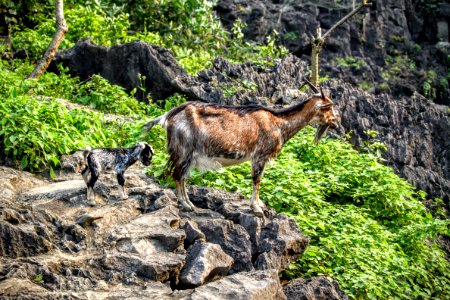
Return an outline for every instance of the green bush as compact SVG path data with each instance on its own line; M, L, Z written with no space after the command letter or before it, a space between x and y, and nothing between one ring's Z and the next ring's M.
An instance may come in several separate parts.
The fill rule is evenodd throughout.
M6 63L1 65L0 74L0 94L4 100L0 103L1 126L0 131L0 144L4 155L16 161L24 170L39 171L49 167L51 172L58 166L61 155L70 153L88 147L122 147L129 146L142 139L142 126L147 119L161 114L165 111L155 104L146 105L129 96L119 87L110 84L98 77L94 77L92 81L80 84L78 79L68 77L63 70L60 76L50 73L46 73L38 80L31 80L23 79L25 74L29 74L33 66L25 64L19 65L15 62L10 65ZM144 139L162 150L164 142L157 131L153 131ZM72 99L100 110L99 112L79 108L71 109L66 108L69 101L58 98ZM104 117L103 112L122 114L135 119L127 121L120 117L111 120ZM176 95L166 102L166 109L185 101L183 97Z
M100 7L92 6L77 6L72 9L65 9L65 18L68 25L69 29L61 43L60 49L73 47L78 40L85 37L90 37L95 43L105 46L111 46L132 40L133 38L128 35L129 22L127 14L120 14L116 16L108 16ZM30 57L35 60L41 57L50 43L56 30L56 22L54 16L40 23L36 28L28 28L22 29L16 26L12 41L14 49L26 49Z

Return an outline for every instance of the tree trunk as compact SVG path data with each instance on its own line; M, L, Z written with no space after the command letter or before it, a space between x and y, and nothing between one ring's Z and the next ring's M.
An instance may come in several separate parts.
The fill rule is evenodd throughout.
M65 34L68 30L68 27L64 17L63 0L56 0L56 13L57 29L55 34L42 59L38 63L28 78L33 78L38 79L46 70L54 57L57 50Z
M316 86L318 85L319 71L318 65L319 63L319 54L323 45L320 42L320 40L315 40L312 44L311 64L311 80L310 80L313 85ZM318 43L315 42L317 41Z

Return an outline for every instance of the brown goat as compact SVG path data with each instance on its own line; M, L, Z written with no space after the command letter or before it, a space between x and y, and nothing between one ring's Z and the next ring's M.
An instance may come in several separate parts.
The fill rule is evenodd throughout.
M170 156L167 166L176 184L176 195L183 210L191 211L195 208L188 196L185 182L192 166L200 170L218 168L237 164L250 160L252 165L253 192L251 202L251 208L256 215L261 216L263 212L260 206L259 196L260 182L265 165L269 160L273 160L280 152L284 144L300 130L308 124L315 123L319 125L315 137L316 143L320 140L329 127L336 128L339 123L339 116L333 108L333 102L322 93L314 95L304 102L282 110L274 110L259 106L229 106L196 102L187 102L175 108L163 115L147 123L144 127L149 131L155 124L160 124L166 131L167 135L168 151Z

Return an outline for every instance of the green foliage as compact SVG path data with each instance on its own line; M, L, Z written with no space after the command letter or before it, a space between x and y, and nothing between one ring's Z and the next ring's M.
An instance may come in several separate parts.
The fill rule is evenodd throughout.
M54 11L54 2L50 0L17 0L13 1L7 0L0 0L0 17L4 18L7 26L11 27L15 25L21 25L31 27L46 19L48 15Z
M50 73L46 73L38 80L23 80L23 74L27 74L33 67L26 64L19 66L3 64L0 73L0 90L3 100L0 104L0 113L2 117L0 131L0 143L3 153L18 163L21 168L32 171L39 171L49 167L51 175L58 165L61 155L68 154L87 147L122 147L129 146L142 139L142 126L148 116L155 116L161 114L163 110L154 104L150 105L145 105L126 95L121 88L109 84L103 79L96 77L91 81L79 85L78 79L69 78L63 71L60 76ZM131 121L125 121L119 118L111 120L104 117L103 113L78 108L69 110L64 101L56 99L60 97L68 99L74 98L87 105L94 106L104 112L124 114L138 119ZM149 142L162 148L164 143L155 131L144 138ZM166 102L166 108L176 105L186 100L178 95L174 96ZM44 97L53 93L53 97Z
M68 25L69 29L61 43L60 49L73 47L78 40L85 37L91 37L95 43L105 46L111 46L132 40L128 33L129 23L127 14L120 14L116 16L108 16L99 6L77 6L72 9L65 9L65 18ZM29 56L33 59L38 59L42 56L49 44L56 30L55 18L53 17L41 22L36 28L27 28L19 31L20 27L16 27L12 40L14 48L19 49L27 49Z
M362 89L366 91L371 90L369 89L373 88L373 83L371 82L365 81L363 81L359 84Z
M406 55L402 55L390 56L388 55L385 60L385 65L384 70L382 73L383 77L389 80L394 80L402 76L403 73L408 69L412 70L416 68L415 62Z
M363 141L361 146L359 150L362 152L371 154L380 160L383 153L387 150L387 146L376 138L379 134L379 132L374 130L367 130L363 133L365 133L368 138L368 139Z
M364 59L360 58L356 58L351 56L343 58L339 57L338 56L335 60L337 65L353 69L356 71L357 71L366 66L368 66L367 65Z
M86 105L106 113L110 113L126 115L146 115L153 113L155 109L159 111L155 106L149 106L130 97L122 87L110 84L109 81L98 75L94 75L90 80L77 86L77 90L74 97L69 98L74 102Z
M403 35L393 35L392 38L393 41L399 43L404 43L406 39L407 38Z
M416 10L420 13L421 13L423 17L429 18L434 17L439 13L439 9L442 2L442 0L418 0L416 4Z
M311 237L311 242L305 254L283 274L287 278L326 275L336 278L349 296L356 299L389 299L442 298L450 293L450 275L445 271L450 265L434 241L438 233L448 233L448 221L437 220L427 213L422 203L424 193L417 193L410 184L394 174L391 169L377 163L377 152L368 144L368 153L358 154L349 144L337 140L327 139L317 146L312 146L313 128L306 128L286 144L281 155L266 170L261 185L261 198L270 206L296 219L305 234ZM245 164L204 173L193 172L192 184L206 185L233 191L238 191L250 198L251 194L250 164ZM367 135L374 139L377 133L370 131Z
M427 80L423 82L422 87L422 91L424 96L428 98L435 98L435 91L432 87L432 82L431 80Z
M36 275L33 280L33 281L38 283L42 283L44 282L43 277L44 276L40 273L41 274Z

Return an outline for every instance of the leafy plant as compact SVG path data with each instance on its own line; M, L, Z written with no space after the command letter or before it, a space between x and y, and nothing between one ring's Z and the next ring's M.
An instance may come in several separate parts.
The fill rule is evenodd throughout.
M33 281L38 283L42 283L44 282L43 277L44 276L40 273L41 274L36 275L34 279L33 280Z
M364 59L360 58L352 57L353 56L349 56L344 58L337 57L335 60L337 65L340 66L351 68L357 71L361 69L362 67L367 66L367 65Z

